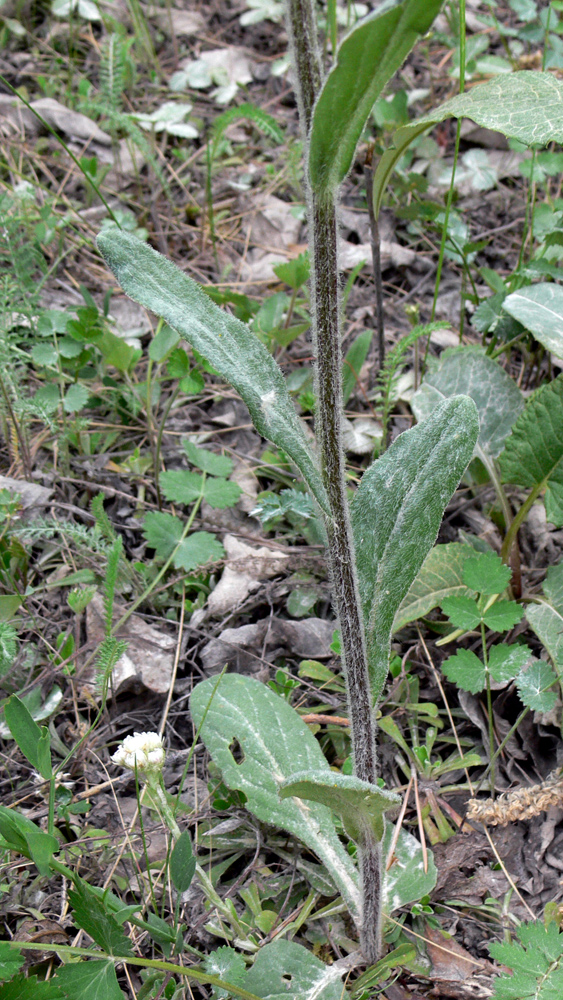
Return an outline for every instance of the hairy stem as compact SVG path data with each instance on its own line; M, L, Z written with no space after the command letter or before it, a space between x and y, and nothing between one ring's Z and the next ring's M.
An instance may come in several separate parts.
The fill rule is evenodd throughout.
M287 0L287 25L296 76L296 94L298 102L300 122L305 135L308 136L312 118L313 107L321 85L322 75L315 16L314 0Z

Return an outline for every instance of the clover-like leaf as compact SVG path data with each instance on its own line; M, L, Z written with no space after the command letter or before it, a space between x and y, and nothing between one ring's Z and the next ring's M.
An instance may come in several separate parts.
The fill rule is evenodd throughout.
M503 593L511 580L511 569L505 565L497 554L493 552L476 554L465 561L462 574L463 580L467 587L482 594L493 595Z
M549 664L542 660L534 660L526 670L521 672L516 678L515 682L521 701L529 708L535 711L548 712L555 706L557 699L555 692L548 690L557 682L557 677Z
M442 609L448 616L453 626L457 628L469 631L476 629L482 620L482 616L476 601L468 597L459 596L455 597L445 598L441 603Z
M483 613L483 620L487 627L496 632L504 632L509 630L519 623L524 613L524 608L512 601L498 601L491 606L487 611Z
M442 663L442 671L448 679L461 689L473 694L479 693L485 688L486 680L486 668L484 664L474 652L465 649L461 649Z
M233 467L233 461L228 455L219 455L206 449L200 448L191 441L187 440L183 442L183 446L189 461L192 465L213 476L227 477L231 474Z
M488 650L488 668L494 680L501 683L513 680L523 669L532 656L532 651L527 645L511 644L494 644Z

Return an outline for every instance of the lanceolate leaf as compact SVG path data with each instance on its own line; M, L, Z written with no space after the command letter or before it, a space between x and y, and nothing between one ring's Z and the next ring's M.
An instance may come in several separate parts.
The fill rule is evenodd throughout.
M500 460L503 481L538 490L546 488L545 503L548 520L558 526L563 525L563 374L556 379L540 387L527 402L525 409L514 424Z
M361 599L365 624L374 698L378 698L386 679L393 621L398 609L436 538L444 511L473 453L478 431L477 413L473 402L466 397L458 397L441 403L427 420L399 436L387 452L365 472L351 507Z
M399 68L419 37L427 32L441 7L443 0L387 0L372 14L367 17L346 36L339 48L336 63L326 78L314 110L311 131L309 154L309 169L312 188L321 199L334 192L347 174L352 164L355 149L371 109L388 81Z
M503 302L503 309L522 324L548 350L559 358L563 358L563 288L556 283L543 282L532 286L523 288L509 295Z
M328 513L328 503L317 464L286 388L282 372L265 347L244 324L215 305L197 284L170 261L131 235L119 230L109 230L98 235L98 247L126 293L133 299L163 318L189 341L238 392L247 405L256 428L265 437L284 450L297 466L321 507Z
M444 598L456 596L472 596L473 592L463 582L462 574L465 561L475 556L475 551L468 545L456 542L435 546L429 553L423 563L419 573L397 611L393 625L393 633L397 632L410 622L425 616L442 602Z
M320 772L304 772L293 774L281 785L279 794L282 799L293 796L322 803L340 815L345 829L350 837L362 847L365 834L373 832L377 840L382 840L385 828L384 817L385 811L400 804L400 799L393 793L355 777L324 769Z
M466 93L455 96L422 118L399 129L393 137L393 146L383 154L374 177L373 196L376 215L379 211L383 192L396 163L416 136L448 117L469 118L481 126L498 131L510 138L517 139L527 145L544 146L553 141L563 143L563 83L550 73L524 71L496 76L493 80L476 86Z
M440 400L462 393L471 397L477 406L480 427L476 453L489 465L491 458L499 455L514 422L524 406L522 394L508 374L494 361L489 358L478 348L468 347L445 352L438 368L428 375L420 389L413 396L412 405L417 421L428 417Z
M190 709L194 725L198 728L211 701L201 732L202 737L229 788L243 791L247 798L246 807L263 822L267 822L292 833L302 841L322 860L348 906L354 919L358 922L360 902L356 868L336 833L330 809L323 805L296 799L280 800L278 791L283 781L299 770L325 771L330 776L331 771L318 743L309 729L292 707L263 684L242 675L232 674L223 678L212 700L216 679L212 677L196 686L190 700Z

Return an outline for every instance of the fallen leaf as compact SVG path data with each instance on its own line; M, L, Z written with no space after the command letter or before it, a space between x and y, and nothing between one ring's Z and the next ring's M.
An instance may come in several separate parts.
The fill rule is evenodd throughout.
M219 672L227 663L240 673L256 673L264 675L268 674L270 662L279 656L288 655L303 658L325 659L333 655L330 647L335 626L334 622L316 618L310 618L300 621L285 621L268 617L253 624L224 630L217 639L211 640L201 651L200 655L205 671L210 674Z
M87 116L79 112L69 109L53 98L46 97L32 102L30 106L35 111L54 129L62 132L71 139L86 140L94 140L109 147L112 143L112 138Z
M223 615L241 605L248 595L259 588L261 581L283 573L287 565L288 555L265 547L256 548L228 534L222 539L227 558L220 581L209 596L205 612L209 615L218 616ZM200 623L202 618L195 622Z

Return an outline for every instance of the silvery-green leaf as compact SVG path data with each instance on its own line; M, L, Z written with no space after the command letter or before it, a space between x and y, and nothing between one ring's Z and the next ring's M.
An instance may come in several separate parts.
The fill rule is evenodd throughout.
M523 288L509 295L503 302L503 309L517 320L549 351L559 358L563 358L563 289L559 284L543 282L532 286Z
M395 166L414 138L432 126L449 117L462 118L467 117L482 127L498 131L527 145L544 146L553 141L563 143L563 83L548 72L522 71L499 76L452 98L425 116L397 130L393 137L393 145L381 157L374 179L373 195L376 214L378 214L384 189Z
M228 674L222 678L212 700L216 679L210 678L198 684L191 695L190 710L195 727L199 726L209 705L201 731L201 737L222 773L223 780L229 788L243 791L247 798L246 807L260 820L290 832L308 846L322 861L356 921L360 920L360 897L357 872L353 862L336 833L331 812L325 805L296 799L281 800L278 791L285 780L298 770L332 773L319 745L312 733L292 707L269 688L255 680L238 674Z
M243 982L244 988L265 1000L340 1000L347 995L344 991L342 983L343 970L326 964L319 960L311 951L300 945L286 940L277 940L259 949L252 967Z
M462 577L463 567L466 560L476 554L469 545L454 542L435 546L426 557L418 574L397 611L393 625L393 632L397 632L408 623L424 616L440 604L444 598L455 596L473 596L473 592L464 583Z
M362 847L365 831L373 832L377 840L381 840L385 830L384 812L400 803L400 799L394 793L353 776L324 769L320 772L308 771L293 774L281 784L279 794L282 799L292 796L321 803L340 815L345 829L349 836Z
M473 453L478 431L477 413L473 401L466 397L459 396L441 402L427 420L399 436L385 453L365 472L351 507L352 524L374 699L379 697L387 674L391 634L395 615L435 541L444 512Z
M436 884L437 874L432 852L428 851L427 862L427 871L424 870L424 858L419 841L410 833L403 829L401 830L391 858L388 857L392 839L396 828L388 822L383 843L383 859L388 858L389 868L384 872L383 889L383 912L390 914L402 907L419 900L431 892Z
M99 234L97 241L100 251L127 295L166 320L169 326L181 333L238 392L248 407L253 421L259 433L285 451L297 466L322 509L328 513L328 502L317 464L286 388L282 372L265 347L244 324L214 304L197 284L170 261L128 233L117 230L108 230Z
M559 375L554 381L544 384L528 399L524 410L515 422L500 460L500 464L503 481L534 489L546 487L545 501L547 520L559 527L563 522L563 375Z
M441 400L461 393L470 396L477 406L480 428L476 453L488 463L500 454L514 422L524 407L523 396L511 377L494 361L485 355L480 348L463 347L445 352L438 368L429 374L420 388L414 395L411 402L417 421L427 418Z
M526 613L527 620L558 669L563 671L563 561L555 566L549 567L545 581L543 585L544 597L540 603L528 605Z

